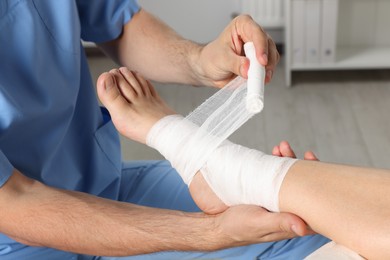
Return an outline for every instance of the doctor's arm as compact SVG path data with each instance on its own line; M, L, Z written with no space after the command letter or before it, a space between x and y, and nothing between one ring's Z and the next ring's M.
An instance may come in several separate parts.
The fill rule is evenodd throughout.
M33 246L41 246L79 253L97 255L124 256L168 250L199 250L206 251L247 244L291 237L293 233L285 232L294 222L294 218L282 223L278 220L268 220L279 226L279 232L272 232L263 228L259 220L263 214L268 216L266 211L258 207L247 206L231 208L222 214L215 216L209 216L202 213L191 213L138 206L133 204L113 201L78 192L62 190L49 187L39 182L26 177L15 169L10 179L0 188L0 232L5 234L22 243ZM243 222L237 222L238 218Z
M120 64L140 73L149 79L161 82L170 82L221 87L231 80L236 75L240 75L246 78L249 65L249 60L243 56L243 43L250 41L254 41L257 57L260 63L266 66L267 72L266 82L270 81L274 69L280 58L273 41L251 17L243 15L236 17L215 40L205 45L198 44L183 38L162 21L142 9L124 26L122 33L119 38L110 42L99 44L103 51L110 56Z

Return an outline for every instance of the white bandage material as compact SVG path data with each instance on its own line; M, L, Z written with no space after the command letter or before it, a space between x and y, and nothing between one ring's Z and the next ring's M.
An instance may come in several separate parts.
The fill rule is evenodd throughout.
M156 123L148 133L146 143L160 152L166 159L170 161L172 165L178 172L186 184L190 185L194 175L202 166L211 152L209 148L218 146L220 140L205 133L196 125L179 115L172 115L163 118ZM197 165L201 162L200 166Z
M262 153L262 152L225 141L210 155L209 159L201 171L206 181L219 198L228 206L243 204L259 205L273 212L279 212L279 191L283 180L288 170L296 160L291 158L273 156Z
M269 156L260 152L235 145L224 140L254 115L263 109L264 68L253 66L257 61L253 46L245 47L251 61L250 68L251 81L238 77L231 82L207 100L185 118L178 115L168 116L157 122L148 133L146 143L157 150L168 160L181 176L186 184L189 185L197 171L201 170L211 188L227 205L246 204L253 204L262 206L274 211L278 211L278 195L281 183L288 169L296 160ZM251 83L251 91L246 87Z
M246 105L247 108L250 112L257 113L261 112L264 106L264 92L265 72L265 68L257 60L255 48L253 42L247 42L244 46L244 50L247 58L250 60L250 64L248 72L247 90Z
M173 167L177 170L185 182L189 185L196 171L194 172L188 170L188 166L194 165L198 160L201 161L206 157L206 161L200 171L209 185L216 194L225 204L229 206L241 204L249 204L258 205L266 208L271 211L279 212L279 191L283 180L288 170L297 159L286 158L267 155L259 151L251 149L225 141L216 149L211 151L206 148L209 146L213 146L221 140L205 133L193 123L178 115L174 115L165 117L157 122L152 128L148 134L147 139L147 144L156 149L167 159L171 162Z
M148 133L147 144L156 149L169 160L180 174L188 186L196 172L204 165L212 151L214 151L225 139L252 117L254 113L248 111L245 104L246 90L246 80L240 77L237 77L224 87L204 102L184 119L177 116L169 116L156 123ZM176 147L171 152L167 152L166 147ZM170 125L169 130L165 131L163 125ZM183 161L183 163L173 162L174 161Z

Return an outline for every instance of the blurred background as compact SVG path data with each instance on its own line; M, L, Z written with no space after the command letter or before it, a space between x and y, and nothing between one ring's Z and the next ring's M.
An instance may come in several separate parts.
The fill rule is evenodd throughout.
M239 129L230 139L237 143L270 153L273 147L283 140L289 141L299 157L303 156L304 151L311 150L323 161L383 168L390 168L390 16L390 1L386 0L211 0L139 0L140 6L159 17L186 38L201 43L206 43L215 39L235 15L243 13L250 14L274 39L282 56L271 83L266 86L264 110ZM161 96L172 107L181 114L186 115L217 90L204 87L200 88L180 85L167 85L154 83ZM161 155L146 146L122 138L123 160L162 159ZM118 66L90 45L85 44L94 81L103 72Z

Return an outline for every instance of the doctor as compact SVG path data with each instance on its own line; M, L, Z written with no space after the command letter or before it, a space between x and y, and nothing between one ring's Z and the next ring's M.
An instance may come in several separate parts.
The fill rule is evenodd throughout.
M231 22L216 40L204 46L183 39L163 23L139 7L135 0L110 1L66 0L5 0L0 3L0 259L89 259L95 256L121 256L145 254L164 251L168 252L132 257L128 259L176 259L203 257L244 259L257 257L301 259L329 240L319 236L292 239L279 242L259 243L285 239L308 233L302 220L291 214L274 214L253 206L232 207L222 214L211 216L199 213L188 192L187 188L169 164L159 161L122 163L118 136L106 111L99 107L80 39L96 42L106 54L125 66L157 81L221 87L236 75L246 76L249 64L247 59L241 56L243 42L254 41L259 61L267 68L267 82L271 80L274 68L279 58L273 42L250 17L240 16ZM191 251L209 251L210 253L195 253Z

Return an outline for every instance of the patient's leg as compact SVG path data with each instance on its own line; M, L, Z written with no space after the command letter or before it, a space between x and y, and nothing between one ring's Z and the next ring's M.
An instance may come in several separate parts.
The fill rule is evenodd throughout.
M346 246L370 259L390 259L390 253L388 249L390 243L390 171L330 164L313 161L297 161L288 171L281 185L279 206L281 211L293 213L304 219L315 231L328 237L336 242ZM99 79L98 90L99 96L110 112L113 117L114 123L124 136L143 142L150 128L163 117L174 112L165 106L148 84L142 84L137 90L130 85L120 73L115 71L110 74L105 74ZM215 204L217 209L224 206L204 182L198 185L206 191L207 200L199 201L201 207L207 208ZM119 88L105 90L104 83L114 75ZM202 175L198 173L190 185L197 185L202 179ZM197 192L196 188L192 189L194 196ZM215 163L214 168L218 168L218 162ZM283 148L279 146L281 156Z
M130 139L143 143L145 143L147 134L153 125L162 118L175 113L172 109L168 107L158 95L151 84L141 76L128 70L127 68L113 69L107 73L103 73L99 78L97 84L97 90L99 98L105 107L109 110L113 123L120 133ZM190 191L197 205L206 213L213 214L223 212L227 207L215 194L208 185L201 174L197 174L190 187Z
M215 214L224 211L228 205L251 204L263 206L274 211L278 211L278 192L285 173L294 161L290 159L270 156L255 150L249 149L226 141L210 154L204 166L200 165L202 174L197 174L195 180L190 184L190 191L195 201L204 212ZM171 118L166 116L174 113L158 96L151 85L141 77L133 74L124 67L119 70L113 70L102 75L98 81L98 93L102 102L109 110L114 124L123 135L143 143L149 130L153 126L152 132L156 132L156 143L154 147L166 157L175 167L179 164L185 165L191 160L196 161L194 146L198 140L188 143L187 139L193 138L198 130L196 126L189 124L181 118ZM182 147L188 147L186 155L177 163L177 157L181 154L178 150ZM167 126L159 129L154 125L159 125L163 123ZM188 135L179 142L178 138L184 134ZM179 129L172 127L175 123L179 124ZM165 150L169 150L172 154L167 156ZM178 170L184 179L182 171ZM197 172L190 172L193 176Z
M221 201L219 199L213 203L201 203L204 201L209 201L207 200L216 196L214 192L204 178L201 172L198 172L194 177L193 181L189 187L191 193L194 200L203 206L202 210L210 214L215 214L219 213L228 207ZM296 156L288 142L282 141L279 145L275 146L272 152L273 156L296 158ZM318 161L318 159L313 152L307 151L304 155L304 160Z
M345 246L359 253L369 259L390 259L390 253L388 249L390 244L390 171L386 170L339 165L312 161L300 161L291 167L285 178L280 191L280 211L290 212L298 215L304 220L317 232L330 238L336 242Z

